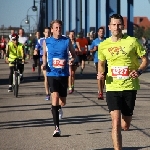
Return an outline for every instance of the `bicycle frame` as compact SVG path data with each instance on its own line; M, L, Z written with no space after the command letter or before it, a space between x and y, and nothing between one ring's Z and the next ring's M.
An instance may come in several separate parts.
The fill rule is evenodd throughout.
M13 80L13 84L15 86L13 86L15 98L16 97L18 96L18 92L20 81L20 72L18 68L18 64L21 64L22 62L23 61L19 59L15 59L14 63L13 61L14 67Z

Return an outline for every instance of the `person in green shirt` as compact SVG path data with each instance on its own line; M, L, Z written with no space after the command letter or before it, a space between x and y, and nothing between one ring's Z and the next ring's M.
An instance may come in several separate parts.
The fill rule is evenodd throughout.
M108 27L112 35L103 42L100 43L98 47L98 59L100 60L98 64L98 74L97 79L104 79L105 65L105 61L107 60L108 68L108 72L106 76L106 99L108 107L112 120L112 137L114 148L116 150L122 150L122 143L121 128L124 130L129 130L130 125L132 118L136 97L137 91L140 89L139 80L138 78L147 67L148 63L148 59L146 55L146 51L145 50L135 37L128 36L121 33L124 28L124 24L123 17L118 14L113 14L109 19L109 23ZM139 64L139 56L142 60L141 64Z

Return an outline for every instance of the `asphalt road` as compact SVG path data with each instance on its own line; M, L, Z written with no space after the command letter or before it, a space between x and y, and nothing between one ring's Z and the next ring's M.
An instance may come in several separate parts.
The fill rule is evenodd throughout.
M37 79L37 72L31 73L31 63L26 65L24 74L25 80L20 86L19 93L19 97L15 98L12 93L7 93L8 85L8 76L9 72L8 65L3 63L3 60L0 60L0 150L113 150L113 147L111 139L111 121L105 101L97 100L97 84L95 70L93 64L87 65L85 70L83 76L78 75L79 69L77 70L75 86L75 92L67 97L67 105L63 109L64 114L63 118L60 122L60 128L62 132L62 136L59 138L52 137L54 129L53 124L52 117L50 109L51 105L51 101L44 101L45 96L44 89L43 80L39 81ZM150 83L146 80L149 80L149 72L145 72L141 77L141 88L138 92L133 119L130 130L126 132L122 131L123 141L123 150L150 150Z

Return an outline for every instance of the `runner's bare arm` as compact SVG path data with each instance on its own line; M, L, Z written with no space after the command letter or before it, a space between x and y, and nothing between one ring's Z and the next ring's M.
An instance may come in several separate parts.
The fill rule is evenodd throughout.
M79 51L81 51L81 48L79 42L76 42L76 44L78 48Z
M98 66L98 70L97 79L100 80L104 80L104 76L105 68L105 61L100 61L99 59Z
M71 54L73 59L75 59L76 56L74 48L70 40L69 43L69 50Z
M5 62L8 63L10 62L8 60L9 56L9 51L10 49L8 44L8 48L6 54Z
M105 70L105 61L100 61L99 59L98 66L98 72L102 74L104 74Z
M148 57L145 55L141 57L142 62L139 68L137 69L139 70L143 70L144 71L147 67L149 63Z
M42 56L43 62L43 66L46 66L47 62L47 57L46 44L44 40L43 42L43 58Z

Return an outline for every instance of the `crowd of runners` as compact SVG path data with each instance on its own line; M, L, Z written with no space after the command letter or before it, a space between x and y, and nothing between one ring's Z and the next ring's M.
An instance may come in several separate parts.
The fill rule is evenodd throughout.
M40 80L41 72L43 72L44 80L44 84L46 96L45 100L51 100L52 104L51 111L53 116L54 126L54 131L53 136L56 137L61 135L59 124L59 120L62 119L63 112L62 107L66 105L66 98L68 93L70 94L74 92L75 86L75 75L77 67L80 67L80 75L84 76L85 61L87 61L88 54L92 56L96 70L98 89L98 99L104 100L103 91L105 84L106 86L106 100L112 120L112 137L114 148L116 150L122 150L122 142L121 129L128 130L131 122L136 98L137 90L139 90L139 82L138 78L146 68L148 64L148 59L144 47L140 44L136 38L121 33L124 27L124 21L122 16L118 14L113 14L109 19L109 23L108 27L111 32L111 36L108 38L104 38L105 32L104 27L100 27L97 31L95 38L84 38L82 31L76 36L75 31L69 31L69 35L62 35L61 31L63 24L61 20L54 20L50 23L50 27L45 27L43 30L43 38L37 30L34 42L29 42L29 39L24 34L24 30L19 28L18 34L12 30L9 38L9 42L3 42L5 46L4 50L1 43L1 48L3 51L0 58L4 58L9 65L10 70L9 81L9 87L8 92L12 92L12 80L13 66L9 63L17 57L22 59L22 63L20 67L21 81L23 81L24 62L28 59L34 60L31 66L33 71L38 67L38 80ZM139 65L139 57L143 61Z

